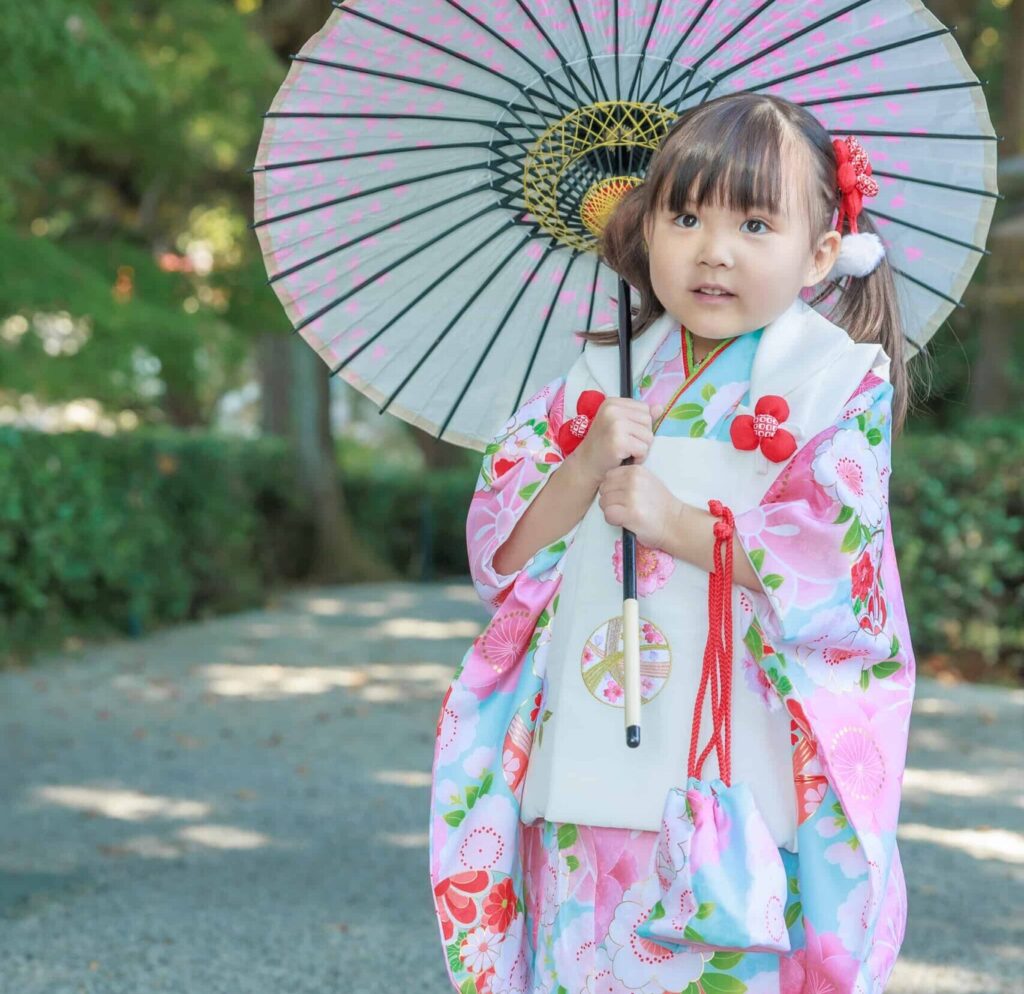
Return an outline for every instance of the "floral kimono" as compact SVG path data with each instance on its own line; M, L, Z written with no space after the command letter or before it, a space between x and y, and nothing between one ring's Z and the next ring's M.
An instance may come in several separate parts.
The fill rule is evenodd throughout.
M757 506L735 515L735 544L747 555L761 584L757 591L741 588L744 688L767 709L788 715L797 808L796 850L779 849L789 886L784 914L791 953L713 952L657 944L636 933L658 903L657 832L519 819L523 785L533 737L544 729L544 681L534 673L533 658L551 640L564 561L572 554L577 525L510 575L495 573L492 557L564 458L559 445L566 377L553 381L524 403L486 450L466 526L474 587L493 613L489 624L468 650L445 696L437 724L431 800L430 875L449 977L461 994L802 994L877 994L884 989L903 939L907 895L895 839L915 671L888 514L892 385L870 370L845 402L835 423L798 443ZM647 361L636 370L635 398L671 405L657 429L731 446L742 435L739 408L750 405L751 372L765 328L722 341L697 366L689 333L666 315L645 331ZM639 594L664 553L637 546Z

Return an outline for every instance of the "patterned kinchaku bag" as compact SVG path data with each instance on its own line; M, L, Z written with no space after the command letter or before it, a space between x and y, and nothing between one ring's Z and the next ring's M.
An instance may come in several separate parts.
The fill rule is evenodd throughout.
M786 873L776 845L747 785L742 783L731 784L732 566L733 515L729 508L714 500L708 503L713 514L724 519L714 524L715 543L708 595L709 630L695 706L685 788L672 788L666 797L657 856L660 897L646 920L637 927L637 935L675 950L681 948L712 951L786 952L791 949L784 914L787 891ZM704 697L709 691L713 730L705 748L697 755ZM701 769L714 747L721 777L701 781ZM726 549L723 569L722 546Z

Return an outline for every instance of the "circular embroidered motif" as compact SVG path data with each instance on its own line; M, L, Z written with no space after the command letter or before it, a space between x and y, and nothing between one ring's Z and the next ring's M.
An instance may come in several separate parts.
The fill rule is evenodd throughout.
M601 703L620 708L624 707L624 687L622 617L616 616L599 626L588 639L581 654L581 671L584 683L590 693ZM671 670L671 658L670 647L664 634L650 621L640 617L640 677L641 703L647 703L656 697L668 680Z
M858 800L871 801L881 792L886 780L885 760L875 740L867 729L853 725L840 728L833 737L832 744L833 752L831 764L838 781Z

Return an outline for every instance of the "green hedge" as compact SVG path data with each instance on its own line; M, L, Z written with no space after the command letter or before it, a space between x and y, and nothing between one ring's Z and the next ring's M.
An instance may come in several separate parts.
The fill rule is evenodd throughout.
M259 605L275 585L304 577L311 559L312 528L285 444L275 439L252 441L147 429L110 438L85 432L53 435L1 429L0 444L0 661L58 645L66 635L137 634L161 625ZM1021 542L1024 428L1008 421L970 421L956 434L910 432L897 441L890 492L894 537L917 659L936 653L974 660L974 667L1024 670L1024 549ZM466 576L465 519L478 463L473 459L466 468L424 474L354 462L343 474L346 499L359 535L373 535L373 549L407 579Z
M163 624L258 604L274 579L301 575L310 544L308 523L295 498L283 446L274 441L251 442L152 430L111 437L90 433L43 434L0 429L0 650L3 658L57 645L66 634L138 633Z
M1022 538L1024 506L1024 425L1008 419L967 420L957 433L916 433L911 429L895 442L890 494L893 534L914 648L919 662L928 654L947 654L958 669L974 674L995 664L1024 676L1024 544Z

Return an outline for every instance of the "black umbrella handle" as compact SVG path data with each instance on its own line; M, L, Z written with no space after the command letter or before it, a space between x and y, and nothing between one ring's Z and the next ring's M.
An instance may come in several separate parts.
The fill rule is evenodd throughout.
M626 743L629 748L637 748L640 743L640 709L641 703L639 683L639 620L636 587L636 536L629 529L622 528L623 557L623 667L625 687L625 704L624 708ZM632 321L629 284L619 277L619 297L618 330L620 366L620 396L632 398L631 342L632 336ZM632 464L635 460L630 456L623 460L622 465Z

